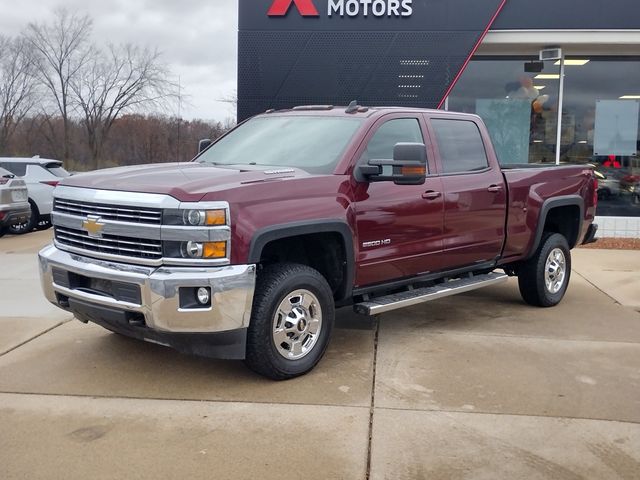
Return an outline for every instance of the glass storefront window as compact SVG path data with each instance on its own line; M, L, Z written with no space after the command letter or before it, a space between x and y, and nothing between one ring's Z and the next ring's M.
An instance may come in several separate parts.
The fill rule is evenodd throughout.
M487 58L471 61L449 98L448 105L449 110L475 113L481 116L487 125L499 160L503 164L536 163L555 163L555 155L557 112L559 85L559 67L552 62L545 62L543 71L529 73L525 72L525 65L535 59L526 57Z
M629 216L640 216L640 161L639 157L640 75L640 58L607 58L585 56L582 60L590 60L582 65L566 67L563 117L569 117L574 125L574 141L561 146L562 161L574 163L589 163L595 165L599 183L598 215Z
M640 58L622 57L598 57L583 56L566 59L560 157L562 163L591 164L595 166L600 185L598 215L640 216L640 81ZM545 62L542 72L525 72L525 64L537 59L524 56L520 57L478 57L470 63L448 100L448 109L476 113L483 118L490 132L501 164L536 163L555 163L556 150L559 78L559 65L552 61Z

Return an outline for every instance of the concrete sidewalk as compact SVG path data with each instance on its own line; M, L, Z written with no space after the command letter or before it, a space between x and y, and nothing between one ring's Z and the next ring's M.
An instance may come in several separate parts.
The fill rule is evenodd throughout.
M573 256L575 264L575 271L586 279L597 288L602 291L622 305L630 307L640 311L640 251L608 250L593 250L579 249L574 251Z
M0 239L0 473L3 479L73 478L360 479L637 479L640 471L640 313L636 312L640 282L640 252L574 251L574 274L565 300L556 308L539 310L521 303L516 281L369 319L341 311L327 356L310 375L287 382L272 382L252 374L239 362L214 361L185 356L159 346L137 342L73 320L41 299L35 252L50 236L43 232Z

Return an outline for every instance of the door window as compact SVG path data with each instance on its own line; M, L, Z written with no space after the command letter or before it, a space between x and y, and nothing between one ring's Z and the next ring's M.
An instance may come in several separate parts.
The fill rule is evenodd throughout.
M385 160L392 159L394 147L397 143L424 143L424 139L422 133L419 121L414 118L406 118L402 119L392 119L380 126L368 143L367 147L360 160L362 162L366 162L373 159Z
M433 119L432 121L444 173L454 173L480 171L485 169L489 166L483 142L478 127L474 122L463 120Z

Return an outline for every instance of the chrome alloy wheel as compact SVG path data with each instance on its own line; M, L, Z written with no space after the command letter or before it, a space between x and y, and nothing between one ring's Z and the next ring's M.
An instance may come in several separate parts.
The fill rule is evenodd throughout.
M564 284L566 273L566 259L563 251L559 248L555 248L548 255L545 266L545 283L547 291L554 294L560 291Z
M322 328L322 312L319 301L315 295L308 290L300 289L287 294L278 307L275 313L272 324L272 336L276 349L281 356L289 360L297 360L308 354L313 348L317 342Z

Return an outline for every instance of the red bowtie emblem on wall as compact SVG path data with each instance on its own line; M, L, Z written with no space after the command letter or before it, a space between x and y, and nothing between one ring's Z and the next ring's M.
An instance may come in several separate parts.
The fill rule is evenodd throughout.
M319 16L319 13L312 0L274 0L274 1L268 12L268 16L285 16L287 13L292 3L294 3L302 16Z

